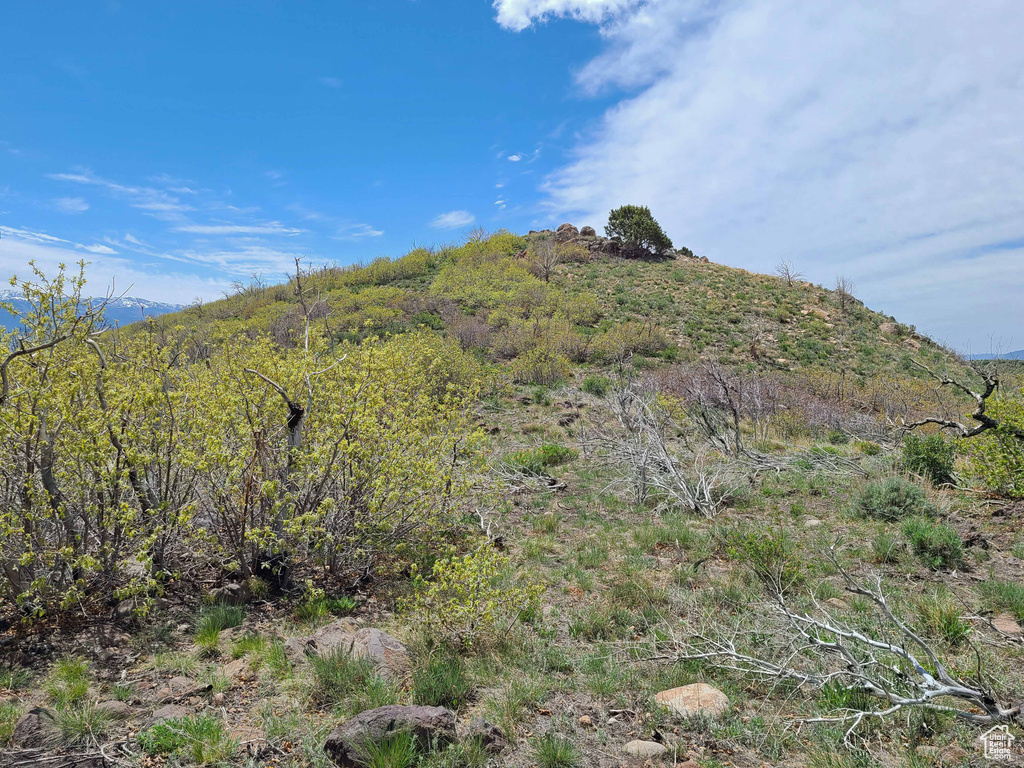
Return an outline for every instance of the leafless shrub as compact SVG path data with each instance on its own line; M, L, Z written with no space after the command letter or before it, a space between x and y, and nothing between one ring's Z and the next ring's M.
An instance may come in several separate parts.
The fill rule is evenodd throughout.
M491 331L487 323L474 316L456 317L446 325L447 333L457 340L464 349L475 348L487 348L490 342Z
M583 439L589 449L600 453L620 471L610 487L626 487L636 503L645 503L653 496L662 507L677 507L709 517L714 516L734 488L734 476L729 465L714 456L710 446L702 444L691 450L680 450L669 446L669 436L678 429L671 417L658 403L656 388L649 382L636 382L618 391L609 402L617 429L610 429L606 426L592 426L584 431Z
M855 299L853 292L855 287L852 279L841 275L836 277L834 289L839 305L841 311L845 313L852 304Z
M792 287L795 283L803 278L803 274L799 272L793 267L792 263L787 260L781 260L775 269L775 274L787 283L787 287Z

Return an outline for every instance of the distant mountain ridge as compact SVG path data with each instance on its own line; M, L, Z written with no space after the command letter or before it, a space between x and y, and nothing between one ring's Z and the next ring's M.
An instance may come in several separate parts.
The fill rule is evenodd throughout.
M994 359L1013 360L1024 360L1024 349L1010 352L1000 353L989 353L975 354L967 355L968 359L977 360L990 360Z
M105 308L104 317L109 324L122 326L139 321L147 317L153 317L182 310L184 305L159 302L148 299L128 296L111 300ZM29 309L29 304L23 297L20 291L10 289L0 290L0 302L10 303L19 313ZM15 330L19 324L19 318L5 309L0 309L0 323L6 330ZM92 306L97 306L106 300L100 298L84 299Z

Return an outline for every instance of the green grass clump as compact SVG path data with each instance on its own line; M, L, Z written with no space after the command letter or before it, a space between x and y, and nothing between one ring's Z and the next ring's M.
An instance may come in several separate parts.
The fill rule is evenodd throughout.
M423 664L414 669L412 677L412 695L415 703L430 706L442 706L457 710L466 704L473 692L473 686L467 675L465 662L457 655L443 651L432 653Z
M268 646L267 638L258 634L245 634L234 641L231 650L231 658L236 659L244 657L261 657L266 653Z
M953 599L948 590L940 589L919 599L916 605L916 611L920 624L930 635L941 638L951 646L956 647L965 643L971 631L971 624L962 618L961 608Z
M380 741L369 741L358 746L360 762L367 768L413 768L419 764L420 752L416 737L407 730L390 734Z
M913 516L935 517L937 509L926 497L923 490L917 485L901 477L892 477L883 480L866 484L854 500L854 510L863 517L888 521L894 521Z
M113 723L114 718L110 714L96 708L95 704L90 703L60 708L56 708L52 713L53 721L60 734L61 742L66 745L76 746L94 743L105 735Z
M871 545L872 551L872 557L875 562L881 564L894 564L900 561L903 550L903 545L898 536L888 531L884 531L872 539Z
M558 444L547 443L535 448L522 450L510 454L505 458L505 463L512 468L531 475L543 475L548 468L562 465L576 459L578 454L575 450Z
M16 724L21 715L21 711L18 705L14 702L5 701L0 703L0 746L6 746L11 742Z
M222 720L212 715L197 715L187 717L164 720L138 735L138 743L142 750L149 755L172 755L197 764L206 764L227 762L238 750L238 741L229 737Z
M90 682L87 663L83 659L66 657L57 661L51 670L44 684L43 688L53 706L59 709L63 709L81 702L87 697Z
M949 526L929 519L916 517L905 520L902 529L915 554L932 570L943 570L962 566L964 562L962 540L956 530Z
M241 606L219 605L211 605L203 608L199 614L196 625L197 631L214 628L219 631L241 625L245 618L245 611Z
M599 397L605 397L611 386L611 380L607 377L595 375L588 375L582 383L581 388L583 392Z
M10 668L4 667L0 669L0 691L15 691L26 687L32 677L32 670L21 668Z
M313 699L324 705L343 704L356 712L398 702L398 693L392 685L378 674L372 661L353 657L342 649L335 649L324 654L311 653L306 656L312 673L311 692Z
M243 607L218 604L204 607L197 616L194 638L200 656L209 657L216 656L219 651L219 637L222 630L238 626L244 621L245 613Z
M1002 610L1011 613L1017 621L1024 622L1024 584L1017 582L1000 581L990 579L980 584L979 589L987 607L993 610Z
M583 758L579 749L567 739L549 732L533 739L532 744L532 752L534 760L540 768L577 768L583 765Z

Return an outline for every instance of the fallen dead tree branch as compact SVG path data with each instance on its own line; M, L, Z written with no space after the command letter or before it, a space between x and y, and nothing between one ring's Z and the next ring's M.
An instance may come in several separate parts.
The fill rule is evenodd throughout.
M839 562L834 544L825 555L842 577L847 591L871 603L880 622L868 632L836 618L815 600L812 613L795 609L782 592L766 603L764 622L744 630L726 631L718 621L712 621L660 646L666 652L649 657L677 661L704 661L720 669L738 672L763 681L788 682L799 688L832 689L850 704L819 716L800 718L802 723L834 723L847 725L844 740L850 746L859 725L867 719L885 719L905 709L915 708L945 713L974 724L991 724L1018 721L1022 713L1021 704L1002 703L987 682L979 654L972 678L950 671L933 646L894 612L877 577L869 587L854 578Z

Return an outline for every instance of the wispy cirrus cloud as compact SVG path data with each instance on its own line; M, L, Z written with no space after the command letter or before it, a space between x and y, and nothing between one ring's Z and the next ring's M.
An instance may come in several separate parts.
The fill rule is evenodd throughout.
M131 207L139 209L154 217L169 220L180 220L182 214L196 210L193 206L182 203L178 197L163 189L153 187L129 185L123 184L98 176L87 170L79 170L69 173L55 173L47 175L50 179L97 187L106 191L117 198L126 200Z
M117 252L103 244L85 244L45 233L21 228L2 226L0 230L0 235L6 236L7 238L44 245L58 246L64 248L69 248L92 253L112 255Z
M473 214L465 210L454 210L439 215L429 223L432 228L443 229L452 229L464 227L472 225L476 220Z
M375 228L368 224L362 223L341 227L335 236L339 240L360 240L366 238L374 238L384 235L384 231Z
M189 224L174 227L172 231L176 232L215 236L222 235L278 235L293 236L301 234L306 230L285 226L278 222L269 222L261 224Z
M78 214L89 210L89 205L84 198L78 197L63 197L53 200L53 206L60 212L71 214Z

